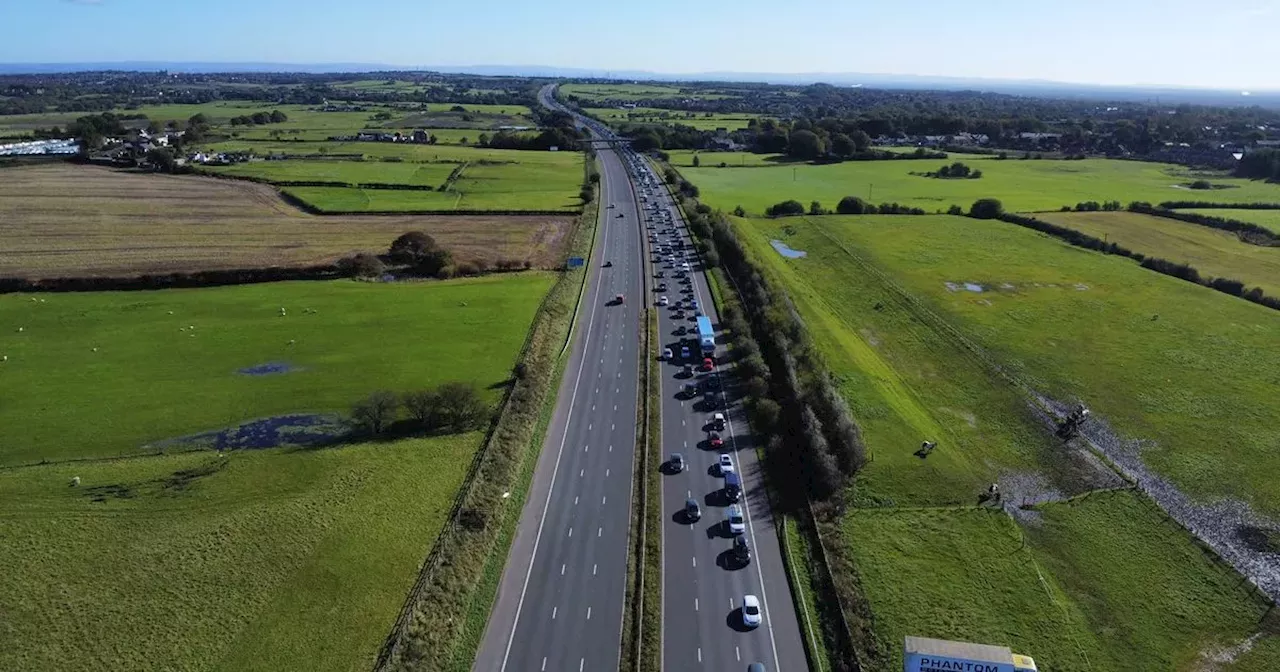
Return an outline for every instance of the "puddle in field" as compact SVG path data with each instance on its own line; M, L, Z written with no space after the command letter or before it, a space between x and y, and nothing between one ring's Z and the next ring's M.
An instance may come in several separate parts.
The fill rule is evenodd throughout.
M331 443L341 439L349 433L349 428L341 416L333 414L292 414L254 420L237 426L156 442L143 448L162 450L171 448L192 449L236 450L272 448L285 445L304 446L313 446Z
M793 259L798 258L802 258L807 256L807 252L793 249L782 241L774 239L769 242L777 252L784 257Z
M300 369L286 362L269 362L244 368L238 370L238 373L251 376L258 376L287 373L300 370Z
M948 291L955 292L963 289L970 292L979 293L986 291L986 289L980 284L969 282L958 283L952 282L943 282Z

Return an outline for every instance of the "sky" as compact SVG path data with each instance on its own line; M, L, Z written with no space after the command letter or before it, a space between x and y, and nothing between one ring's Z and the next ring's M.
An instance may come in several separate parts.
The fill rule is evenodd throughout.
M612 0L581 2L562 0L213 0L0 0L4 39L0 40L0 63L40 63L135 61L194 62L368 63L404 66L530 65L587 68L604 75L613 70L641 70L665 73L736 72L769 73L873 73L1042 80L1107 85L1167 85L1249 90L1280 90L1280 0L724 0Z

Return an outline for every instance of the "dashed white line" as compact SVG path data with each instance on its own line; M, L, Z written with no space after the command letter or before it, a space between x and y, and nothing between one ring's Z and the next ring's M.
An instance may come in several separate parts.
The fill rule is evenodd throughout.
M585 469L584 468L580 470L580 477L583 477L585 473Z
M597 575L598 565L594 564L593 565L593 570L592 574L593 576Z
M598 535L596 536L600 537L602 534L603 528L601 527L599 528L598 529Z
M702 656L701 649L702 648L698 647L697 652L697 658L699 663L703 662L702 661Z
M540 669L544 672L545 672L547 659L545 656L542 660L542 664Z
M740 651L739 647L735 646L735 653L736 659L740 662L741 658Z
M568 537L572 537L573 529L574 528L570 527L568 529Z
M610 471L607 467L606 472L606 477L608 477L610 473Z
M579 672L581 672L584 668L585 662L585 658L581 658L583 659L580 659Z
M552 619L555 620L557 616L558 611L558 607L553 607L553 612Z
M607 496L603 496L602 499L602 505L604 505L607 501Z
M565 575L567 565L562 563L561 573L561 576Z
M574 504L575 506L578 505L579 501L579 497L577 496L575 496Z
M592 608L588 607L586 614L586 620L590 620Z
M698 598L695 597L695 611L699 611L699 602Z
M696 557L695 555L692 559L692 564L695 569L697 566Z

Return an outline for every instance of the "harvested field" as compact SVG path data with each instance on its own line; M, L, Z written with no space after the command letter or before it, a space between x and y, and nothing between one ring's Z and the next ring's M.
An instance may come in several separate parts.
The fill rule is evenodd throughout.
M284 202L271 186L193 176L151 175L98 167L60 163L4 169L0 185L0 238L6 242L0 257L0 276L40 278L76 276L108 276L269 266L297 266L326 263L356 251L383 251L393 238L408 230L427 230L460 261L494 261L500 258L529 259L536 268L558 266L571 216L317 216L304 213Z

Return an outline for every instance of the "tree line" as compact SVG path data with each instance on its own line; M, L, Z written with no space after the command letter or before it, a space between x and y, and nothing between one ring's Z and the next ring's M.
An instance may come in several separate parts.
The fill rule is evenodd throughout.
M399 395L386 391L377 391L353 405L350 415L351 424L366 434L376 436L389 432L397 422L405 422L405 430L433 433L445 432L458 433L475 430L487 423L491 412L475 384L452 381L433 388L414 391Z
M240 115L231 118L229 123L233 126L241 126L262 125L274 123L281 123L288 120L287 115L279 110L274 110L269 113L265 112L256 112L250 115Z

